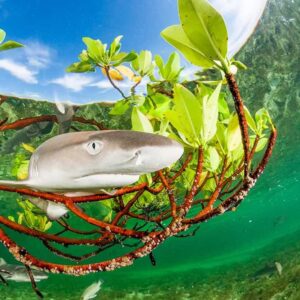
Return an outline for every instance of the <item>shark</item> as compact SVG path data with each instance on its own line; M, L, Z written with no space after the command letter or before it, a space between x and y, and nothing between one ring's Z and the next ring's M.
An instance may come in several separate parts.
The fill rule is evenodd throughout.
M30 278L25 267L26 266L19 265L7 264L5 260L2 258L0 258L0 275L5 281L26 282L31 282ZM36 270L32 269L32 273L34 278L36 282L47 279L48 277L46 273Z
M55 102L56 106L56 111L57 109L56 117L58 122L59 128L59 134L67 133L70 129L72 124L72 120L75 115L77 110L80 107L68 102L65 103L57 101Z
M0 180L0 185L4 185L19 188L29 188L34 190L62 194L70 197L96 194L106 189L117 188L133 184L139 180L140 175L155 172L170 166L176 162L183 155L184 149L182 145L176 141L167 137L149 133L127 130L107 130L103 131L86 131L65 133L51 138L40 145L31 156L29 166L28 178L20 181L8 180ZM40 199L30 199L35 205L47 212L47 215L54 219L59 217L54 213L51 217L51 211L58 210L60 217L68 211L63 205Z
M100 290L103 283L100 279L99 281L92 284L86 288L81 296L80 300L87 300L95 298Z

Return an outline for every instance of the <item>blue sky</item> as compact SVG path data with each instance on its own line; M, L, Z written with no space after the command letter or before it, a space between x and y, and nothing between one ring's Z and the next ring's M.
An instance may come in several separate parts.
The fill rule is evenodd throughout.
M83 36L98 38L107 43L118 35L123 35L123 50L127 51L134 50L139 51L145 49L151 50L155 54L160 54L165 57L174 50L160 36L161 30L170 25L178 23L177 0L74 0L70 1L54 0L0 0L0 25L7 33L7 39L12 39L26 44L25 48L0 53L0 93L9 94L60 101L85 102L117 99L118 97L107 83L101 72L85 74L66 74L64 68L77 60L78 55L84 47L81 40ZM232 46L236 43L238 48L245 39L245 34L241 37L241 32L247 32L246 27L252 28L250 20L256 19L259 12L258 6L266 0L211 0L220 10L224 9L232 38ZM237 17L232 18L232 8L243 2L244 9L239 9L239 16L245 20L245 13L249 14L249 1L255 8L243 27ZM239 31L234 22L239 21Z

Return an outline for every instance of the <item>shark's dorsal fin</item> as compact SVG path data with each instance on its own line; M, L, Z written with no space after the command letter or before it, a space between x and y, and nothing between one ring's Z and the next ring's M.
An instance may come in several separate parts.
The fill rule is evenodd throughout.
M2 258L0 258L0 266L6 265L7 264L5 260Z

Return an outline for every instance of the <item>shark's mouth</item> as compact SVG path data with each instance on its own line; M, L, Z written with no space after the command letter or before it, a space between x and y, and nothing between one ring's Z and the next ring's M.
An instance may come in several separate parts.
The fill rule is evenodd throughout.
M138 170L134 171L134 167L143 165L143 160L141 156L141 150L137 150L132 157L123 162L119 163L120 164L115 165L116 169L109 172L105 171L107 172L102 173L98 171L94 172L92 172L79 176L75 177L74 180L78 180L89 177L94 176L113 176L111 175L120 176L134 176L141 175L141 172L137 171ZM132 169L132 171L125 170L128 169ZM121 171L122 169L127 171Z
M123 173L119 172L107 173L108 172L104 173L95 172L93 173L89 173L81 176L75 177L73 179L74 181L78 181L89 178L96 177L100 177L98 178L105 177L110 177L115 176L126 177L137 176L141 175L140 173L136 172L129 172Z
M78 190L93 191L108 188L115 188L132 184L139 180L139 174L128 174L108 173L110 174L104 173L95 173L93 174L86 174L88 175L78 177L74 179L74 187Z

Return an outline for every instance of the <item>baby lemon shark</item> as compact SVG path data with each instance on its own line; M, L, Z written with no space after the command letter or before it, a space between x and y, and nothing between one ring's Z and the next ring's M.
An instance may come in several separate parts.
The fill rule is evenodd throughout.
M3 279L7 281L24 282L31 282L31 281L25 266L19 265L17 265L7 264L4 259L0 258L0 274ZM38 282L47 279L48 277L46 273L36 270L32 269L32 273L35 281Z
M103 282L101 281L99 281L92 284L84 290L83 294L82 294L80 299L83 300L85 300L94 299L97 295L101 288Z
M73 132L59 135L49 139L38 147L31 157L29 167L28 179L19 181L0 180L0 185L4 185L21 188L29 188L35 190L63 194L70 197L96 194L106 189L123 187L137 182L140 175L154 172L170 166L178 160L183 154L183 146L177 142L164 136L141 132L125 130L109 130L105 131L91 131ZM40 199L31 200L35 205L44 210L51 219L56 219L64 215L68 211L63 205Z

